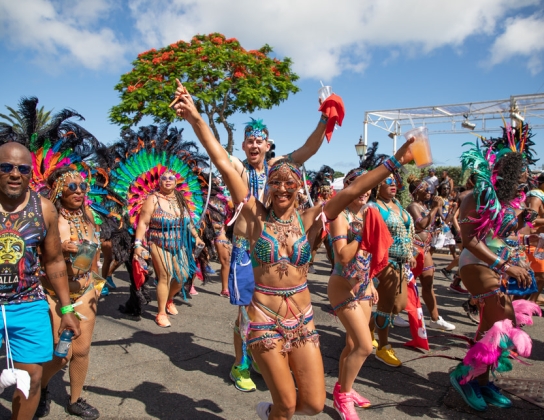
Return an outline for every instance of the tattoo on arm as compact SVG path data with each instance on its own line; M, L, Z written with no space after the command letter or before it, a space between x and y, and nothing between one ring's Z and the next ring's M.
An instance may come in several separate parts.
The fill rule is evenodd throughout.
M62 271L55 272L47 275L49 279L50 280L54 280L63 277L67 277L67 272L66 270L62 270Z

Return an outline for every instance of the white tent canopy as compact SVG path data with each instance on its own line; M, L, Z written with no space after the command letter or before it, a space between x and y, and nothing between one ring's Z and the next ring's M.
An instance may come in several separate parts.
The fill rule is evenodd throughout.
M332 184L332 188L336 191L339 191L343 189L343 182L344 178L345 177L335 178Z

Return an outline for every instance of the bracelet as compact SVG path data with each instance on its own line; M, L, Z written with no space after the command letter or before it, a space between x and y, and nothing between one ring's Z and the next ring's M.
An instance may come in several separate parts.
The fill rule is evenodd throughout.
M508 270L511 266L511 265L506 262L501 266L501 268L497 270L498 273L502 275L504 275Z
M75 312L74 308L72 304L69 305L65 306L62 306L60 310L62 315L70 313L74 313Z
M400 169L402 166L400 162L398 161L394 155L392 155L389 159L395 166L398 169Z
M144 247L143 246L141 242L137 243L139 242L135 242L133 248L136 249L140 247Z
M319 122L326 125L328 121L328 116L324 114L322 114Z
M501 260L500 256L499 258L498 256L495 261L490 265L489 264L489 268L493 269L498 266Z
M358 242L360 244L363 240L361 236L358 235L354 237L354 240Z

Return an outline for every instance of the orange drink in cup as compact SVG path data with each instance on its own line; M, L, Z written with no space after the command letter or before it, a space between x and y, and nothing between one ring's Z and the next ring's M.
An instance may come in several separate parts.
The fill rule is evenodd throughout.
M418 127L408 131L404 135L407 140L408 140L414 136L415 140L410 146L410 151L411 151L417 167L420 168L424 168L432 165L433 161L432 156L428 135L428 131L426 127Z

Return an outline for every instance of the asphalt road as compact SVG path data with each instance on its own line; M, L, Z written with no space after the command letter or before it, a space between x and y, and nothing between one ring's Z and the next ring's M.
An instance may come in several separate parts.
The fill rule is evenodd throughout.
M192 299L192 307L179 304L180 315L171 318L172 327L167 329L158 328L154 322L156 302L152 301L139 321L125 318L116 308L127 300L128 292L127 274L120 270L115 277L118 288L105 298L101 299L91 352L91 361L83 397L100 410L102 419L258 419L254 408L259 401L272 401L266 385L256 373L251 374L259 389L252 393L242 393L234 388L228 376L233 359L232 328L237 309L220 296L220 283L216 274L207 285L196 284L199 295ZM373 403L371 408L359 411L361 418L371 416L375 419L402 419L411 417L455 419L476 418L504 418L529 419L544 418L544 410L513 395L514 407L506 410L491 407L483 414L469 409L449 383L448 373L458 362L440 357L420 358L426 354L402 346L409 338L409 329L396 327L391 332L391 342L404 366L397 368L388 367L370 355L359 374L354 388ZM316 325L321 335L321 346L326 375L327 399L324 411L314 419L340 419L332 407L332 391L338 372L338 357L343 347L344 333L342 325L329 314L326 291L329 269L321 252L316 263L317 273L309 275L309 285L313 299ZM456 334L474 335L475 326L466 316L461 306L464 296L449 292L448 282L437 272L435 286L441 316L457 325ZM528 365L516 363L513 371L506 374L505 378L544 379L544 319L536 319L535 325L525 328L533 338L533 354ZM463 357L466 350L464 342L427 327L431 349L426 355L435 356ZM73 418L63 412L69 390L68 371L54 377L50 386L52 400L50 419ZM0 419L9 418L13 387L0 395ZM439 269L449 261L449 257L437 256Z

